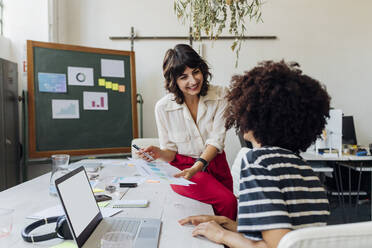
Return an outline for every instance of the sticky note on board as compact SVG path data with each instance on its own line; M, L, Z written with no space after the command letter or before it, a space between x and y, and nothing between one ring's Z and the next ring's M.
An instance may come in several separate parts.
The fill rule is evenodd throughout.
M120 86L116 83L113 83L112 86L112 90L117 91L118 91L118 86Z
M107 89L111 89L112 87L112 82L108 81L106 81L106 87Z
M99 78L98 81L98 85L101 86L105 86L106 84L106 83L105 79Z
M119 92L125 92L125 85L119 85L118 88Z

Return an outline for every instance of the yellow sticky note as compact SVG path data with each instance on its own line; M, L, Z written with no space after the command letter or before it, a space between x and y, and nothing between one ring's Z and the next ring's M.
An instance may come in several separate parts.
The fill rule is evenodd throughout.
M78 248L78 247L75 242L70 240L67 240L59 244L53 246L50 248Z
M128 166L133 167L134 165L135 164L130 164L129 162Z
M113 83L112 86L112 90L117 91L118 91L118 86L120 86L116 83Z
M108 81L106 81L106 87L107 89L111 89L112 87L112 82Z
M101 86L105 86L106 84L106 83L105 79L100 78L99 80L98 78L98 85Z
M93 193L97 193L104 192L104 190L99 188L93 188Z
M118 89L120 93L121 92L125 92L125 85L119 85Z

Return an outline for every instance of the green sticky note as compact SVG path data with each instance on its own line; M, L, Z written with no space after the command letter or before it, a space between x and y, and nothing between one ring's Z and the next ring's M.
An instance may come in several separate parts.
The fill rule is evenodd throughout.
M78 246L74 243L76 242L69 240L67 240L61 243L51 247L52 248L78 248Z
M111 201L102 201L104 202L99 202L97 203L99 207L106 207L109 203Z

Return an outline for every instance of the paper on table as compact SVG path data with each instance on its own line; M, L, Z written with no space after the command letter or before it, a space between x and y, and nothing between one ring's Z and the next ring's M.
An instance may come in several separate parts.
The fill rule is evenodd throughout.
M149 179L159 179L168 183L173 184L185 186L187 186L191 184L195 184L194 182L187 180L183 178L175 178L173 175L181 171L167 163L163 162L147 162L141 159L130 159L131 163L135 164L137 169L138 173L145 177Z
M137 183L138 185L144 182L147 179L144 177L117 177L113 179L112 183Z
M69 240L65 240L65 241L59 244L53 246L50 248L78 248L78 247L74 241Z
M143 208L148 206L149 202L148 200L117 200L112 202L111 205L114 208L133 208L131 207L138 208Z
M26 218L33 219L42 219L50 217L64 215L64 212L61 205L57 205L52 207L51 207L38 212L26 217ZM103 217L109 217L114 215L120 212L121 210L114 209L110 208L100 208L101 212Z

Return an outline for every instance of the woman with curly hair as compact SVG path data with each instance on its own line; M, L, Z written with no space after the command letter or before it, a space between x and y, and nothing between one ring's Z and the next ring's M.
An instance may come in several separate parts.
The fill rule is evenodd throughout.
M230 247L277 247L282 237L292 230L304 227L326 225L326 219L329 214L329 207L325 192L318 178L310 167L299 155L299 151L305 151L316 139L321 133L329 116L330 97L319 82L303 74L298 68L298 64L289 65L282 61L278 63L266 61L244 74L233 77L231 87L227 97L229 103L226 112L226 128L234 127L244 133L244 138L252 143L254 148L244 150L242 158L239 162L241 166L238 213L238 222L219 216L193 216L180 220L180 224L190 223L197 225L193 232L193 236L202 235L215 242L224 244Z
M222 87L209 84L210 73L209 68L205 61L188 45L180 44L173 49L169 49L166 53L163 64L163 74L165 78L165 88L169 93L157 102L155 109L155 114L159 137L160 147L152 146L145 148L138 153L144 160L151 161L141 153L146 151L155 159L161 159L182 170L176 177L183 177L196 183L188 186L170 185L175 192L187 197L212 205L215 213L236 220L237 208L237 201L233 193L233 181L224 151L224 143L226 131L224 114L227 104L226 97L227 89Z

